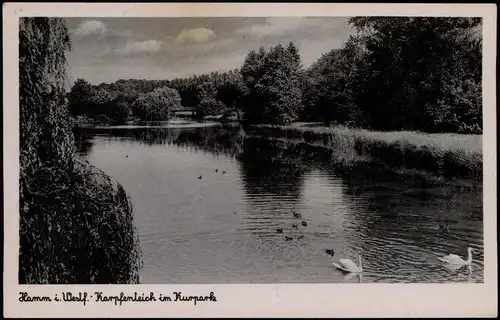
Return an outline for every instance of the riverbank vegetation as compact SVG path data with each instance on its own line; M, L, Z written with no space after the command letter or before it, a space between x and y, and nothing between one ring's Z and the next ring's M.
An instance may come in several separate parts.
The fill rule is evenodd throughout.
M53 18L21 18L20 23L19 43L20 99L20 186L19 193L20 223L19 284L122 284L139 282L139 270L142 264L138 240L133 221L132 206L126 193L122 187L105 174L78 157L74 151L74 138L72 134L64 84L66 73L65 51L70 49L70 38L63 19Z
M349 128L344 126L337 126L329 128L321 127L294 126L252 125L246 129L247 134L259 136L264 136L277 139L284 139L290 143L305 143L317 147L327 148L332 151L332 155L337 161L346 162L360 161L360 157L368 157L392 167L401 167L426 171L436 175L450 178L455 177L462 177L482 179L482 135L466 135L449 133L441 134L433 134L407 131L393 132L380 132Z

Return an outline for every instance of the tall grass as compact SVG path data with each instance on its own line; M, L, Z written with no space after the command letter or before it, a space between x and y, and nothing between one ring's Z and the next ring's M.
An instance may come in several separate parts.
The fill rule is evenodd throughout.
M347 162L370 158L390 166L421 170L448 178L463 177L482 179L482 135L434 134L407 131L395 132L377 132L343 126L327 127L314 127L309 124L296 124L288 126L262 125L248 125L247 132L252 135L260 135L277 138L282 138L292 141L305 143L330 149L335 160Z

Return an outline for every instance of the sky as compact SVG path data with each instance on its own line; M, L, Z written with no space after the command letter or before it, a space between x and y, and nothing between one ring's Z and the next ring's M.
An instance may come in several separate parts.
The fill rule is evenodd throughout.
M287 17L249 18L243 17L225 18L66 18L72 41L72 49L67 55L70 84L80 77L93 84L108 83L121 79L172 79L217 71L224 72L241 66L250 49L257 49L261 46L268 48L279 43L286 45L292 40L299 49L304 67L308 67L324 53L341 46L354 31L347 23L348 18L338 17L317 18Z

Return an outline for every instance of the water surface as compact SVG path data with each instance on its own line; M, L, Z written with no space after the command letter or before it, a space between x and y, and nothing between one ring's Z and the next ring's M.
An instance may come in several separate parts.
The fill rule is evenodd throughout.
M295 283L376 282L483 282L483 268L482 190L459 189L397 174L374 163L347 168L290 151L281 143L266 139L246 137L240 128L212 127L80 129L77 142L81 154L90 162L120 182L131 196L144 259L142 282L147 284L212 283ZM469 246L477 251L471 269L449 270L436 257L454 252L465 258ZM364 272L362 279L346 275L334 269L332 262L342 258L356 259L361 253ZM450 231L438 229L441 224L449 224ZM325 253L325 249L334 249L334 257ZM301 218L293 218L293 211L302 214Z

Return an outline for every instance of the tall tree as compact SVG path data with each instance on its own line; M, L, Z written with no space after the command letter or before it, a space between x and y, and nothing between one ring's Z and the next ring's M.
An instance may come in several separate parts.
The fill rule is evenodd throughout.
M75 115L79 115L88 113L88 109L89 105L88 105L92 97L93 93L93 86L89 83L83 79L79 78L75 82L72 87L69 94L69 103L71 114Z
M259 123L285 124L296 120L299 116L302 104L302 97L301 62L298 50L293 43L290 43L286 49L280 44L271 48L267 53L262 47L258 53L250 51L241 70L245 82L249 91L244 105L245 117L248 122Z
M473 85L464 86L465 82L478 85L480 74L480 47L474 43L467 51L464 46L470 41L460 41L460 35L467 34L472 35L481 23L481 19L471 18L428 18L414 17L408 18L358 17L349 21L360 31L367 50L367 58L370 72L366 74L362 86L363 90L358 99L360 105L368 112L372 126L377 129L402 129L436 131L466 131L460 128L472 128L478 116L469 116L464 110L480 110L476 103L480 100L480 91L475 89ZM463 90L467 90L466 94L477 98L461 101L460 96L464 96ZM452 119L448 123L437 119Z
M248 93L243 103L243 108L245 120L252 122L259 122L263 112L263 105L264 103L259 93L255 87L263 75L264 71L264 59L267 53L263 47L260 47L258 53L252 50L248 53L240 70L245 84L248 89Z
M110 284L138 283L141 264L139 243L133 222L132 208L124 189L107 175L77 157L73 149L74 144L65 92L66 68L65 51L70 48L69 34L63 18L20 18L19 46L20 96L20 167L19 282L23 284Z
M360 91L358 83L360 78L362 78L364 57L363 50L356 37L351 37L342 48L334 49L320 57L304 74L304 105L306 109L305 115L314 121L322 121L329 125L332 121L342 124L351 123L362 124L364 121L362 111L357 104L356 98Z
M220 85L217 91L217 99L227 106L231 110L236 112L239 120L240 113L243 109L243 100L247 92L247 87L246 87L241 74L238 70L234 70L223 74Z

